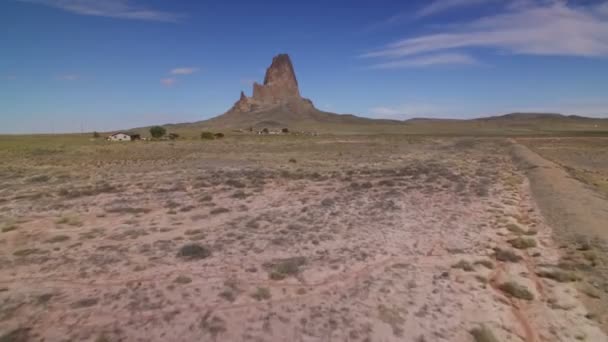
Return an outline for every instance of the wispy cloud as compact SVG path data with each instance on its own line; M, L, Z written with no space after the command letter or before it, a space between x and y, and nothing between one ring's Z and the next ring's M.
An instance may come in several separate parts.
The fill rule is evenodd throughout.
M177 80L178 79L172 78L164 78L160 80L161 84L167 87L172 87L176 84Z
M608 56L608 12L606 3L590 7L573 7L564 2L553 2L544 5L533 1L525 1L526 6L515 6L501 14L486 17L461 25L459 29L405 39L388 45L383 48L363 55L365 57L397 58L456 49L489 48L501 53L540 55L584 56L588 57Z
M176 22L181 17L177 14L151 9L141 6L134 5L132 0L18 0L18 1L49 6L57 8L77 14L83 15L107 17L127 19L140 20L170 22Z
M170 73L172 75L190 75L199 71L199 68L191 67L183 67L181 68L176 68L171 70Z
M371 67L374 69L389 69L412 68L417 68L442 65L475 65L480 64L476 59L469 55L461 53L441 53L439 54L434 54L390 61L376 64Z
M67 81L76 81L80 79L80 75L76 74L65 74L63 75L58 76L59 81L60 80Z
M466 7L483 4L486 3L495 2L498 0L435 0L421 9L416 13L416 17L424 17L433 15L450 10L457 8Z

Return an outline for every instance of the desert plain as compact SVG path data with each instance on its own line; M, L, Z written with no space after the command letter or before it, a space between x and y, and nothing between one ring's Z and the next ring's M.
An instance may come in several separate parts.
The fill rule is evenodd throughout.
M524 341L606 341L608 329L608 258L606 254L608 139L599 137L478 137L379 135L264 136L237 134L214 140L191 139L113 143L80 135L58 136L1 137L0 147L0 341Z

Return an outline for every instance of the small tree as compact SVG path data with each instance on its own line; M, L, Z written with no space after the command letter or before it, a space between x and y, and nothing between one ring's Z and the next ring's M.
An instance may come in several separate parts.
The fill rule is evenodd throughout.
M99 138L100 136L100 134L96 131L94 132L93 133L93 138Z
M213 133L211 132L205 131L201 133L201 139L206 140L211 140L215 139L215 137Z
M150 133L153 138L158 138L156 139L163 137L166 133L166 129L160 126L155 126L151 128L150 129Z

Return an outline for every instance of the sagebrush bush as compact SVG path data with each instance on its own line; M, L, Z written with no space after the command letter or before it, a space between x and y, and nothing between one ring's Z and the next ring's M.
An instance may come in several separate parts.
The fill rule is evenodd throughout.
M166 129L160 126L155 126L150 128L150 135L154 138L158 138L156 139L163 137L166 133Z
M499 289L513 297L520 299L526 300L530 301L534 299L534 295L524 286L511 281L499 285Z
M201 133L201 139L206 140L211 140L215 139L215 135L211 132L205 131Z
M178 257L189 260L204 259L211 256L211 251L207 247L197 244L189 244L184 246L180 249L178 253Z

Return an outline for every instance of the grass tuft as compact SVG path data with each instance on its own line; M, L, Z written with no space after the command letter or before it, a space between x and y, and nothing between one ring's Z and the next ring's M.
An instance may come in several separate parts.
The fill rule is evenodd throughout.
M464 260L460 260L459 262L451 266L453 268L461 269L467 272L471 272L474 271L474 266L468 261Z
M499 289L504 292L511 296L516 298L525 300L530 301L534 299L534 295L524 286L516 283L512 281L510 281L499 285Z
M1 230L3 233L12 231L17 229L19 227L15 224L7 224L3 226Z
M525 230L520 227L519 225L515 224L508 224L506 227L510 232L518 235L522 235L525 234Z
M519 249L526 249L533 248L537 246L536 240L529 238L519 237L514 239L508 240L508 243L513 247Z
M264 287L258 287L255 292L251 294L251 297L259 301L271 299L271 294L269 289Z
M482 260L475 261L474 265L481 265L488 269L494 269L494 264L489 260L482 259Z
M269 278L273 280L281 280L286 278L290 276L294 276L300 273L301 269L300 269L306 262L306 258L302 257L295 257L291 258L283 259L270 264L264 265L270 269Z
M495 336L493 332L487 326L483 325L480 327L478 327L471 330L470 333L473 337L475 341L476 342L498 342L498 340Z
M543 270L536 273L539 277L551 279L561 283L572 282L576 281L579 279L578 278L575 274L571 272L567 272L559 270Z
M498 261L505 262L509 262L516 263L522 260L523 258L511 250L497 248L496 247L494 256Z
M30 340L30 332L31 328L18 328L0 336L0 342L26 342Z
M71 239L70 238L70 237L66 235L58 235L51 238L46 241L48 243L57 243L64 242Z
M197 260L204 259L208 257L212 254L210 250L206 247L198 244L187 244L182 247L179 251L177 256L183 259L190 260Z

